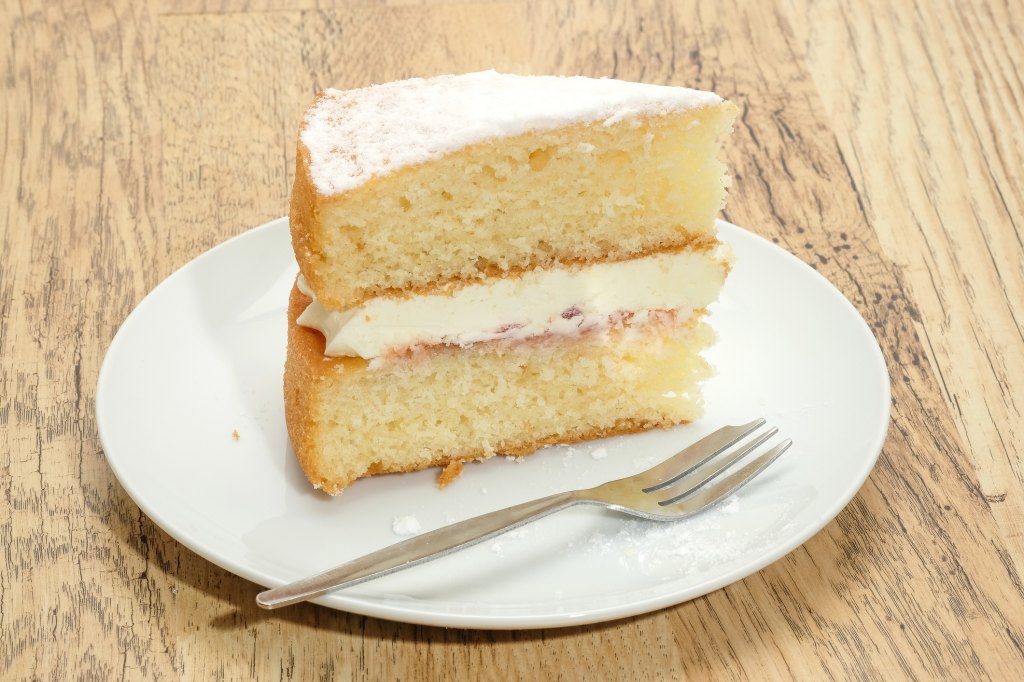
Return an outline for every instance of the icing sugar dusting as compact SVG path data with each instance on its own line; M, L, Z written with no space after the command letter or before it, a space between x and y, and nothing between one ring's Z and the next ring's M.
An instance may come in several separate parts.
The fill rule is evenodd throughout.
M672 522L660 522L641 520L627 520L616 533L595 533L572 544L587 552L602 554L615 553L619 564L628 570L644 574L656 574L666 571L681 575L704 571L740 556L750 549L751 543L759 545L771 542L776 532L765 532L752 542L749 532L737 532L732 521L741 512L739 496L734 495L714 507L694 517Z
M529 527L527 526L511 530L501 535L494 541L490 545L491 552L498 556L504 557L506 546L520 539L529 533Z
M460 75L400 81L347 91L326 89L306 114L300 138L309 151L311 177L320 194L331 195L352 189L376 176L439 157L470 144L497 137L504 137L580 122L603 121L607 126L636 115L655 115L717 104L723 100L713 93L678 87L579 77L509 75L490 71Z

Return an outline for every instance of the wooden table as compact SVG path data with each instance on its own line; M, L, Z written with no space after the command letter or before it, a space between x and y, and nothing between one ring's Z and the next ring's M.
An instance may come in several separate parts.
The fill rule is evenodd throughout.
M7 679L417 679L455 677L501 679L825 678L1018 679L1024 672L1024 218L1024 42L1024 5L1012 2L783 2L773 9L764 3L550 2L325 3L321 0L19 1L0 9L2 118L0 193L0 677ZM155 526L123 492L104 459L93 416L97 374L108 342L134 306L163 278L216 243L286 212L298 115L319 88L492 67L511 72L580 73L714 89L743 110L727 153L735 178L726 218L760 232L815 267L847 295L876 332L892 376L892 425L880 462L853 502L817 536L782 560L737 584L675 607L618 622L559 630L497 632L448 630L379 621L310 605L263 613L252 602L258 587L194 555Z

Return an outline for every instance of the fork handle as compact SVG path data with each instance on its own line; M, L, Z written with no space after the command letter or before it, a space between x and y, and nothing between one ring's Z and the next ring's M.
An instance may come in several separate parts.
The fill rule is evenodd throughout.
M267 609L273 609L312 599L334 590L355 585L453 552L482 542L503 532L582 501L575 491L567 491L482 515L440 528L395 544L313 576L262 592L256 596L257 605Z

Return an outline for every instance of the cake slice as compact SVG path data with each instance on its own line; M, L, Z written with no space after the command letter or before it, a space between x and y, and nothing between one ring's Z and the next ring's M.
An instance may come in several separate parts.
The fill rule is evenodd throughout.
M345 92L327 90L307 110L301 127L290 216L293 244L301 272L289 304L289 342L285 378L286 418L294 449L311 483L334 495L361 476L445 465L444 483L457 475L462 462L502 454L527 454L543 445L675 425L700 416L699 382L709 371L699 354L713 336L701 318L728 274L729 256L714 236L714 219L725 198L724 168L718 159L719 141L730 129L736 109L711 93L603 79L513 76L487 72L393 83Z

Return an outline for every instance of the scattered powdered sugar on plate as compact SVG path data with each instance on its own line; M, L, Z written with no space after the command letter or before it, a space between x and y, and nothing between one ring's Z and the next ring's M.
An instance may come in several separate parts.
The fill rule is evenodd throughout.
M521 526L500 535L489 546L490 550L495 554L499 556L504 556L504 550L506 545L514 542L529 534L529 526Z
M652 455L647 456L634 459L633 464L638 467L645 469L652 467L655 464L659 462L656 457Z
M718 505L698 515L677 521L663 522L635 519L624 522L618 531L613 533L597 532L569 545L581 547L585 551L599 554L618 553L618 563L625 568L647 574L662 572L666 570L681 574L705 570L740 556L749 549L752 541L756 544L770 540L770 532L753 539L748 531L738 530L734 520L740 512L740 498L734 495Z
M591 452L590 455L593 459L598 460L606 458L608 454L607 448L603 447L598 447Z
M398 516L394 517L392 527L393 532L397 535L404 536L409 536L418 534L421 530L421 524L415 515L407 515L405 516Z

